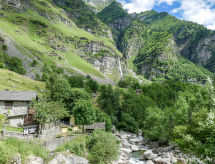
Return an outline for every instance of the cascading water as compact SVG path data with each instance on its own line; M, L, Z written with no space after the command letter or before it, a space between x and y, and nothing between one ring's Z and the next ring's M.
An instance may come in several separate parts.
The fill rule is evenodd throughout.
M119 70L121 78L123 77L122 68L121 64L120 57L118 57L119 66Z

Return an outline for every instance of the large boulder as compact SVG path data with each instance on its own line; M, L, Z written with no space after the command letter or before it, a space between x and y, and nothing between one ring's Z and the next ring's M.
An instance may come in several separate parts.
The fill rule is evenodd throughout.
M157 158L157 154L155 154L151 151L153 150L146 150L148 151L144 152L144 158L149 160L153 160L153 159Z
M136 138L138 137L129 139L130 142L133 143L140 143L141 142L140 138Z
M127 148L120 148L121 151L128 154L132 152L132 150Z
M155 163L151 160L148 160L144 163L147 164L153 164Z
M139 150L138 146L134 145L131 145L131 150L134 152L139 151Z
M48 164L88 164L88 160L86 159L73 154L65 152L61 153L57 153L57 154L54 159L49 162Z
M122 142L121 142L123 147L129 148L131 145L128 141L127 139L123 139Z
M42 158L32 155L28 157L25 163L28 164L43 164L44 162Z
M164 158L164 159L160 157L157 158L153 160L155 164L171 164L171 162L170 158ZM176 160L176 162L177 162L177 161Z

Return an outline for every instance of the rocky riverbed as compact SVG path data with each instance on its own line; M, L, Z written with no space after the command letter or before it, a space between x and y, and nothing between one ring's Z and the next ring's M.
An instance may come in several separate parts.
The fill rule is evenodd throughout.
M177 146L178 145L171 145L163 147L159 147L159 144L155 142L151 142L146 139L140 134L138 135L121 131L115 133L116 136L120 142L120 155L118 160L111 163L114 164L172 164L176 163L185 164L189 163L191 161L195 161L196 163L203 164L203 162L194 156L190 155L187 155L181 152Z

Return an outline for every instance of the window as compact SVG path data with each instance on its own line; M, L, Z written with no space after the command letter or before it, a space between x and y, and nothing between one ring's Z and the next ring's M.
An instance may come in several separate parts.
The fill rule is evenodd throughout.
M8 110L12 110L13 106L13 102L11 101L12 102L9 101L7 102L5 102L5 109Z

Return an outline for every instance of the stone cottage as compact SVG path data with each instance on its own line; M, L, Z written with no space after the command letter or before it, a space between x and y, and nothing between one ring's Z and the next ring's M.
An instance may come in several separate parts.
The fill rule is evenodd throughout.
M24 124L24 117L28 115L29 107L30 102L34 99L36 99L38 98L38 94L36 92L28 91L11 91L3 90L5 91L0 91L0 114L4 114L8 119L8 125L12 127L22 127Z
M85 126L85 127L87 133L91 133L95 130L105 130L105 122L94 122L93 124Z

